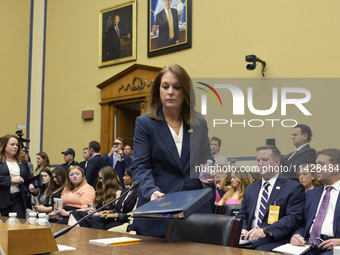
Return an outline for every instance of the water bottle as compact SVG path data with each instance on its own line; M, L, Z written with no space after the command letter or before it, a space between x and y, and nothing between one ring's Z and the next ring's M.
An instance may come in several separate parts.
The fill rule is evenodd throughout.
M214 177L213 175L215 171L214 170L214 164L212 159L208 159L206 164L201 169L199 177L200 180L206 182L209 180L207 179L214 179Z
M30 212L29 215L29 217L25 223L26 224L33 225L37 225L37 216L36 218L37 213L35 212Z
M46 217L46 213L40 213L38 214L37 225L41 226L50 227L50 224Z
M20 222L17 218L17 213L15 212L11 212L10 214L9 212L9 217L6 222L6 223L11 224L15 224L19 223L20 225Z

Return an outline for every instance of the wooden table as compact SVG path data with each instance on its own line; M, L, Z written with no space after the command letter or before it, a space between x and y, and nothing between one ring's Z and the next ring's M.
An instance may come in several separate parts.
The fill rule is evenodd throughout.
M60 252L61 255L68 254L79 254L83 255L90 254L116 254L114 255L123 254L129 255L138 254L136 255L145 254L157 255L160 254L211 254L216 255L220 254L227 255L225 254L242 255L268 255L276 253L261 252L252 250L205 244L189 242L169 241L164 239L144 236L124 234L81 227L75 227L64 235L56 239L57 244L70 246L77 249L73 251L66 251ZM89 243L89 240L105 238L119 237L122 236L133 237L142 239L142 241L140 242L124 244L119 244L112 246L102 246ZM52 234L66 227L66 225L55 224L51 224ZM5 222L6 218L1 216L1 219Z

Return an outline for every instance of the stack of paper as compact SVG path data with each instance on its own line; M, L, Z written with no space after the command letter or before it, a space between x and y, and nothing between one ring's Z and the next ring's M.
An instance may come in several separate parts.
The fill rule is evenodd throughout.
M142 240L137 238L123 237L115 237L117 238L113 238L97 239L89 240L89 243L101 245L106 245L104 246L110 245L122 243L133 242L137 242Z

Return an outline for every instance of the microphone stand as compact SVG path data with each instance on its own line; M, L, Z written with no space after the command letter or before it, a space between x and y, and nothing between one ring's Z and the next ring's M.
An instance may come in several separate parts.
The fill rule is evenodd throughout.
M90 217L94 214L100 211L113 203L118 200L130 191L135 188L139 186L140 182L134 182L136 183L132 184L130 188L125 191L117 198L109 202L98 209L88 214L82 218L74 224L58 231L55 233L53 235L55 239L67 233L77 225L79 224Z

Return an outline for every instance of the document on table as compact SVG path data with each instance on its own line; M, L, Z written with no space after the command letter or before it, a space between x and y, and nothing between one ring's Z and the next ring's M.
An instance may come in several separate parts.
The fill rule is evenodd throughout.
M76 248L64 245L57 244L59 251L67 251L76 250Z
M117 244L121 243L136 242L142 241L140 240L142 239L127 237L115 237L117 238L113 238L97 239L89 240L89 243L101 245L106 245L104 246Z
M311 245L300 246L296 246L292 245L289 243L287 243L287 244L279 246L272 250L275 252L278 252L291 255L299 255L303 254L309 250L310 248L311 250Z

